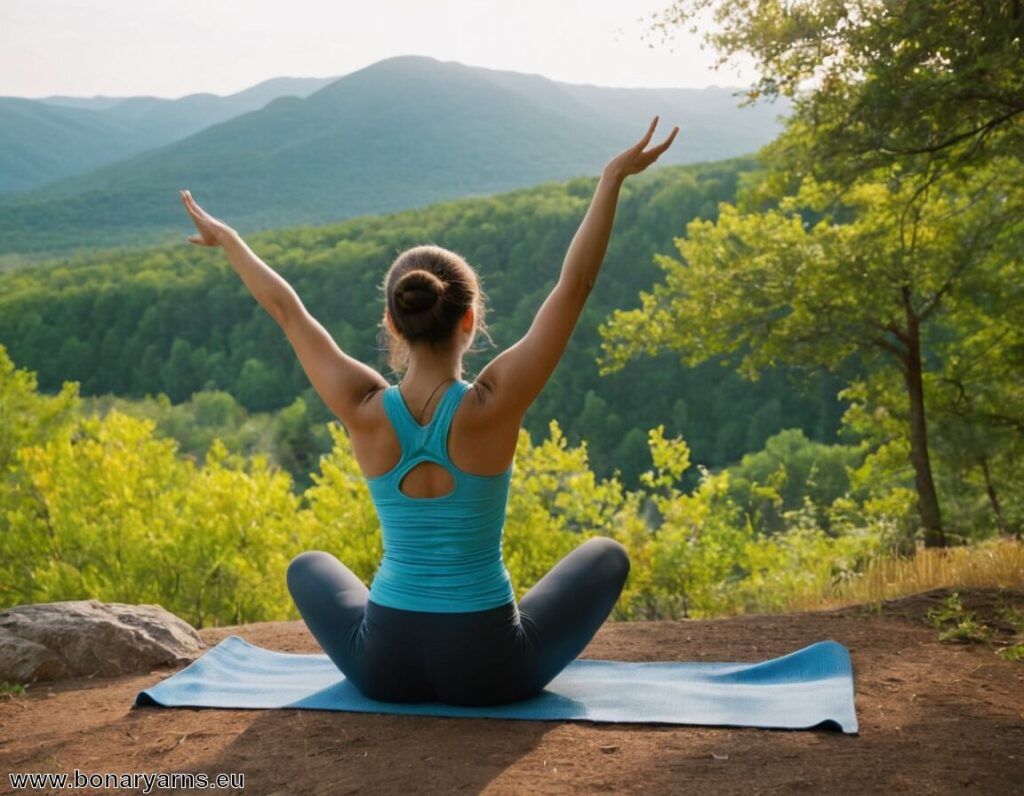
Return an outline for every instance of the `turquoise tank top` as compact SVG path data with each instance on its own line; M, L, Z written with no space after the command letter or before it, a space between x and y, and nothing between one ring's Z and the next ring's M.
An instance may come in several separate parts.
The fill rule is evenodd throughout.
M366 479L382 528L383 556L371 585L369 597L376 604L404 610L453 613L486 610L515 601L510 575L503 563L502 542L513 464L504 473L494 476L480 476L460 470L447 455L447 438L453 415L471 385L459 379L447 387L426 427L417 423L395 384L383 391L384 408L396 432L402 451L399 461L388 473ZM405 474L422 461L431 461L446 467L454 479L454 490L439 497L416 498L403 494L398 487Z

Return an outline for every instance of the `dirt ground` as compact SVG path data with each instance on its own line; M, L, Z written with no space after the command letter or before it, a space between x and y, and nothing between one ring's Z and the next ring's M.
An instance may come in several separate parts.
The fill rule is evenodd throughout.
M140 676L72 680L30 687L25 694L0 699L0 793L13 793L7 772L244 772L246 794L482 793L495 794L629 792L650 793L1024 793L1024 663L1002 660L983 644L941 642L924 614L947 593L940 590L885 604L881 610L860 606L824 612L749 616L716 620L607 623L580 657L640 661L671 660L754 661L782 655L817 641L831 638L846 645L852 654L860 735L852 736L829 730L798 731L580 722L511 721L300 710L240 710L148 707L131 708L137 693L170 675L171 667ZM231 633L268 648L291 652L320 652L302 622L273 622L202 630L201 635L211 646ZM961 591L966 606L994 623L992 591ZM1017 610L1024 610L1024 591L1008 593Z

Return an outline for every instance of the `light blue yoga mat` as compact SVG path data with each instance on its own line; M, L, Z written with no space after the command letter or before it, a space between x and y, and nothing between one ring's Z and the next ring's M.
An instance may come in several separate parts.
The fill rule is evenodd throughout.
M435 702L393 704L363 697L325 654L294 654L263 649L232 634L179 672L138 694L134 706L154 705L256 709L297 708L394 714L514 719L736 726L803 730L821 725L857 734L852 668L848 649L832 640L819 642L778 658L755 663L683 662L626 662L576 658L536 697L516 703L485 707L462 707Z

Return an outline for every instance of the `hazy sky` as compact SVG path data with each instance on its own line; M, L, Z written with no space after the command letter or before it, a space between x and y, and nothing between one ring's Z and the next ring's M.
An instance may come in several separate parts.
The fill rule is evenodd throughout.
M418 54L479 66L540 74L561 81L610 86L687 87L748 84L753 72L734 69L712 70L713 52L699 50L699 41L682 30L669 42L650 27L651 15L669 6L668 0L362 0L85 0L0 0L0 95L34 97L58 94L81 96L142 94L174 98L198 91L227 95L274 76L323 77L346 74L393 55Z

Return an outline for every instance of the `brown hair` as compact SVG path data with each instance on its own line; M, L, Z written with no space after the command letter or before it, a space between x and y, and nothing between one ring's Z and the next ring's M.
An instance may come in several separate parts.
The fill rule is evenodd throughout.
M486 295L482 290L476 270L459 254L434 244L414 246L399 254L388 270L382 286L388 310L399 335L393 333L384 319L381 323L381 331L388 353L388 366L397 373L407 369L410 345L425 345L435 350L443 350L453 342L455 329L470 307L474 309L475 320L474 337L477 331L482 331L493 344L484 321Z

